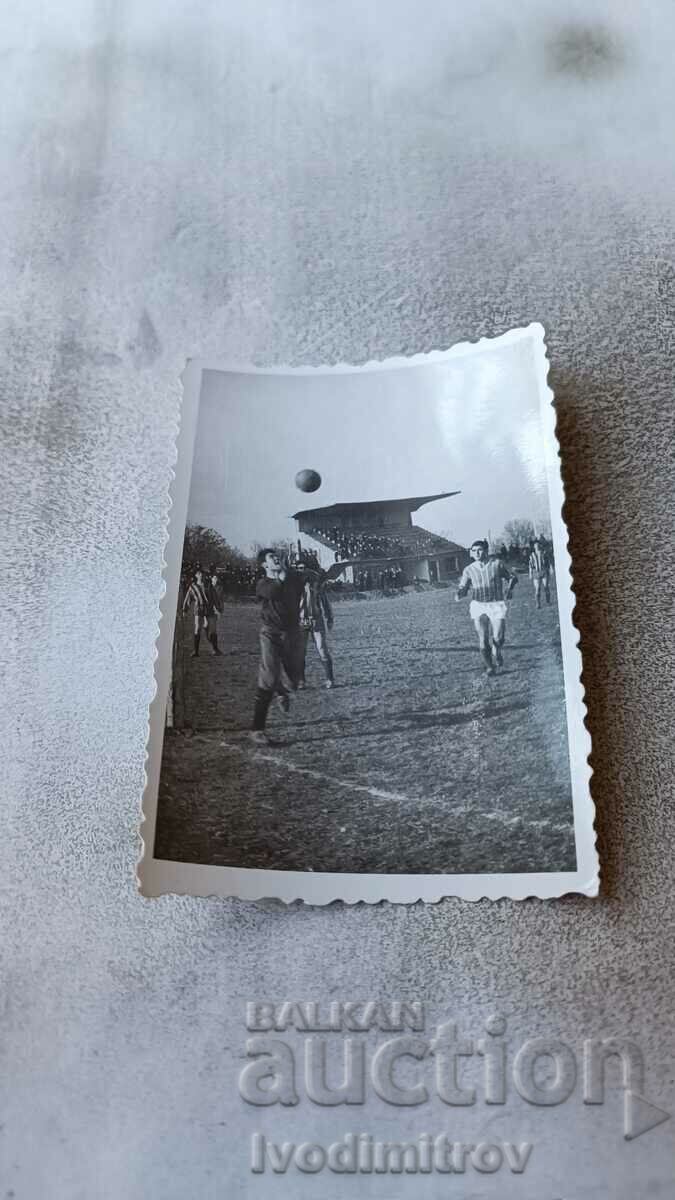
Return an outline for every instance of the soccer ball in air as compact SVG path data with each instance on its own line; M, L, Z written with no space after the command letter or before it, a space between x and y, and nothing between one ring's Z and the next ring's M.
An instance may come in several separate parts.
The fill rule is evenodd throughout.
M304 492L309 493L317 491L321 485L322 480L318 472L312 469L303 469L296 474L295 479L295 483L298 489Z

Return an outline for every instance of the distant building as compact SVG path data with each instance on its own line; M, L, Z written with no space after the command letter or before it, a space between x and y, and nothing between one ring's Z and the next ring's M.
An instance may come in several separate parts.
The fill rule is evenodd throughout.
M339 503L324 507L303 510L294 514L305 550L315 551L322 566L326 568L339 560L345 563L344 580L357 583L366 570L376 582L381 571L391 568L398 570L400 582L411 583L416 579L426 582L442 582L457 575L469 559L465 548L414 523L412 515L424 505L459 494L455 491L428 496L352 503Z

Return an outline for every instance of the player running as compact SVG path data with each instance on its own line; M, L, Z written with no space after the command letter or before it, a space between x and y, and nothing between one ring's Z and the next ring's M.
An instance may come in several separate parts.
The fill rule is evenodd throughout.
M217 617L222 611L222 605L219 595L210 579L206 578L201 567L198 563L186 593L182 608L184 614L191 605L194 610L194 645L192 657L198 657L202 627L206 631L206 635L212 647L212 653L218 657L222 653L218 646Z
M542 609L541 594L543 588L545 594L547 605L551 605L550 576L552 569L551 557L543 539L538 537L535 541L528 560L529 576L533 583L537 608Z
M480 649L486 666L486 674L493 677L503 664L502 648L504 643L506 627L507 604L518 581L517 576L508 569L502 560L489 558L488 542L478 538L470 547L470 553L473 560L463 571L456 594L456 600L460 601L471 589L470 615L478 635ZM509 585L504 595L504 582Z
M301 626L303 633L303 650L301 678L297 687L302 689L306 686L305 675L305 662L308 643L311 634L323 666L326 678L325 687L331 690L334 686L333 663L326 637L326 629L331 630L333 626L333 612L327 593L324 572L318 574L312 570L305 573L306 580L301 603Z
M266 572L256 585L256 596L262 603L262 621L259 634L260 658L252 728L249 735L253 741L268 743L265 728L269 708L275 693L279 698L279 704L284 712L288 711L290 704L289 692L282 682L282 668L288 678L292 689L296 690L303 673L304 634L300 626L300 606L306 581L301 573L290 568L287 562L272 548L263 548L257 555L258 563Z

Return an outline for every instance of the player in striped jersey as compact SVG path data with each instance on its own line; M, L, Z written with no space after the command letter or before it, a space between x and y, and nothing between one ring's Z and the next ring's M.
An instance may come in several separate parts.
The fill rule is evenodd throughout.
M324 574L319 567L319 572L303 570L302 574L306 581L300 604L300 626L303 632L302 664L301 675L298 685L298 690L304 690L306 686L305 673L305 662L310 633L317 649L325 674L325 687L330 690L334 687L333 663L326 637L326 629L332 630L334 618L326 588Z
M191 605L194 609L194 648L191 657L199 657L200 636L203 628L212 647L212 653L218 656L222 654L218 646L217 617L222 611L222 603L218 594L210 579L205 576L200 564L196 564L194 574L186 593L182 608L184 614Z
M543 586L547 604L551 605L550 582L550 576L552 565L550 555L542 538L536 538L528 562L529 576L533 583L537 608L541 609L541 594Z
M478 635L480 649L486 666L486 673L491 676L504 664L502 651L506 628L507 603L518 580L501 559L490 559L487 540L477 539L469 549L473 561L463 571L456 594L456 600L460 601L471 590L470 615ZM508 585L505 593L504 588L505 581Z

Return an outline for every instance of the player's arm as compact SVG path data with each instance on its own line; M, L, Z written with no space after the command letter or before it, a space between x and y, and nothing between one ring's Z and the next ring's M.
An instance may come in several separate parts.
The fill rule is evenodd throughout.
M328 628L332 629L334 621L332 608L325 586L322 584L319 591L319 600Z
M335 579L345 571L346 567L350 565L348 559L331 565L325 572L324 575L325 580L331 580Z
M506 600L510 599L514 589L518 582L518 577L516 573L509 570L504 563L500 561L499 566L499 573L504 580L508 582L508 585L506 593Z
M462 573L454 600L459 601L465 597L472 585L470 576L466 567Z
M210 598L213 609L218 613L222 615L222 605L218 590L213 584L210 584Z
M183 613L186 613L192 602L194 595L192 585L190 585L186 593L182 608Z
M291 563L289 553L285 553L280 556L281 560L281 570L278 577L282 582L291 574L297 573L296 568Z
M281 588L281 584L278 579L271 579L263 576L258 582L256 586L256 594L259 599L272 599L277 595Z

